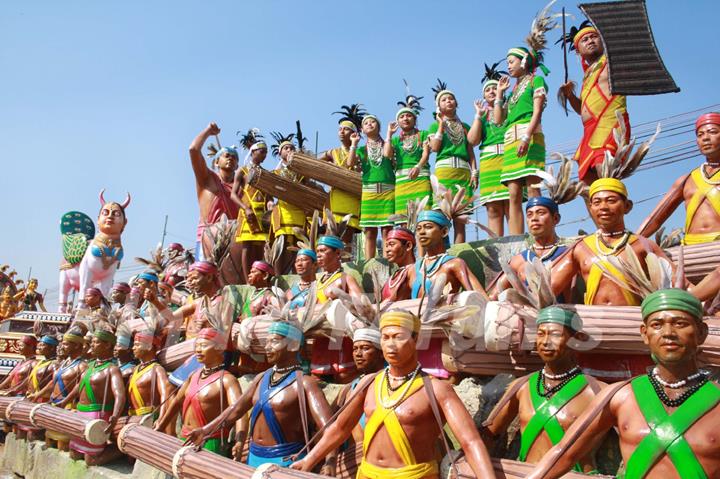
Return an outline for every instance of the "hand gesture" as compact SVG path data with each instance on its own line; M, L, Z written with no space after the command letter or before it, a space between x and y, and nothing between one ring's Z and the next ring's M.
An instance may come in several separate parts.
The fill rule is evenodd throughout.
M570 97L575 96L575 84L573 81L569 81L560 86L560 89L563 93L565 97Z
M416 167L411 168L408 174L409 179L413 180L416 179L419 173L419 168L418 166L414 166Z
M310 464L304 459L301 460L293 463L289 466L292 469L306 472L310 472L311 470Z
M149 287L144 290L143 297L143 299L153 304L157 303L157 293L154 288L150 287Z
M436 115L436 120L439 126L439 128L442 128L444 123L444 119L442 114L439 108L438 109L437 107L435 117Z
M483 101L478 99L477 98L474 102L474 106L476 115L480 116L483 112L484 108L483 107Z
M357 146L360 140L360 136L359 133L355 132L350 135L351 145L353 146Z
M209 135L217 135L219 134L221 130L215 122L211 122L206 129L206 130Z
M239 441L233 445L231 453L232 453L233 460L240 461L242 455L243 447L243 442Z
M389 138L391 136L398 130L399 126L398 122L394 121L391 121L388 125L387 129L388 135Z
M521 140L519 144L517 149L517 153L518 157L524 157L528 150L528 142Z
M509 87L510 85L510 77L506 76L503 76L499 81L498 85L497 86L497 97L502 96Z
M336 477L336 466L332 465L324 464L319 473L321 475L332 477Z
M104 429L105 434L106 434L110 435L115 426L116 423L118 419L119 418L115 416L111 416L108 421L108 426Z
M478 186L478 176L473 174L474 175L471 175L470 183L471 189L473 192Z
M187 436L184 445L193 445L196 449L200 449L203 445L205 441L205 433L202 427L198 428L194 428Z

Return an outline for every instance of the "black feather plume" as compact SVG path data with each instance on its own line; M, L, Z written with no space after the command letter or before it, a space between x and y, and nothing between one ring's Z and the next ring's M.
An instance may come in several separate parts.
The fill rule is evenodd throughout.
M356 127L359 131L361 129L362 119L367 113L360 103L357 103L349 105L342 105L339 111L333 112L333 114L337 114L342 115L338 122L348 121L352 122Z
M492 66L488 66L486 62L484 65L485 69L485 74L482 80L482 84L490 80L499 80L504 74L505 76L509 75L507 71L497 70L497 68L503 60L499 60L501 61L495 62Z
M435 98L437 98L437 96L441 91L446 90L447 90L447 84L438 78L436 86L432 88L433 93L434 91Z
M579 31L584 28L593 25L589 20L584 20L578 27L572 26L568 32L563 36L562 36L554 43L562 45L562 43L566 43L570 51L575 51L574 38Z
M273 139L275 143L271 145L271 149L273 156L277 157L280 152L280 145L284 142L288 142L292 143L292 142L296 134L292 133L287 135L283 135L280 133L275 131L270 133L270 134Z
M296 123L296 132L295 137L297 141L298 144L298 148L300 151L304 151L304 145L307 140L308 139L303 136L301 129L301 125L299 120L297 120Z
M259 129L255 128L251 128L244 134L240 138L240 142L245 149L249 150L252 146L254 144L264 138ZM240 135L241 131L237 131L236 135Z

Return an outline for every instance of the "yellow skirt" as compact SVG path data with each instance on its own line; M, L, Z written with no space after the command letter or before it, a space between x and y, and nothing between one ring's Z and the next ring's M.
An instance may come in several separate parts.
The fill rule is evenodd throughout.
M349 226L359 229L360 204L361 200L356 196L339 189L332 188L330 192L330 207L337 222L341 221L343 217L349 214L353 215L349 222Z
M272 228L275 236L286 235L295 236L294 228L298 228L303 229L305 225L306 219L305 213L300 209L295 206L283 201L278 201L278 202L272 212L271 221Z

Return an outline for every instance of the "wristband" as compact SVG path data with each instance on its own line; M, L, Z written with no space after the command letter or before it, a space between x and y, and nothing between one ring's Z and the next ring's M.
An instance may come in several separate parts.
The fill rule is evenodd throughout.
M529 143L530 141L530 136L526 134L522 134L524 135L521 135L520 140L522 142Z
M442 140L442 134L438 133L436 133L432 135L434 140Z
M478 114L475 114L475 120L480 120L480 121L482 120L482 116Z

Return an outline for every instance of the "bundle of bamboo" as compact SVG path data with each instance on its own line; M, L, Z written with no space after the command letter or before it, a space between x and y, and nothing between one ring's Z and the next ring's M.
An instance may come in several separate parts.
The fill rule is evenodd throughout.
M291 204L301 209L310 217L315 210L322 211L328 203L329 194L323 190L303 185L288 178L273 173L258 167L251 169L248 176L248 180L251 185L262 192L270 196Z
M85 418L70 410L63 409L47 404L42 404L35 407L32 411L32 425L36 427L58 432L72 437L81 438L94 445L105 445L108 439L108 435L105 431L108 425L106 421L99 419L91 419Z
M287 163L290 170L304 177L313 179L333 187L357 196L359 198L362 192L362 177L361 173L343 168L332 163L319 160L311 156L296 151L289 159Z

